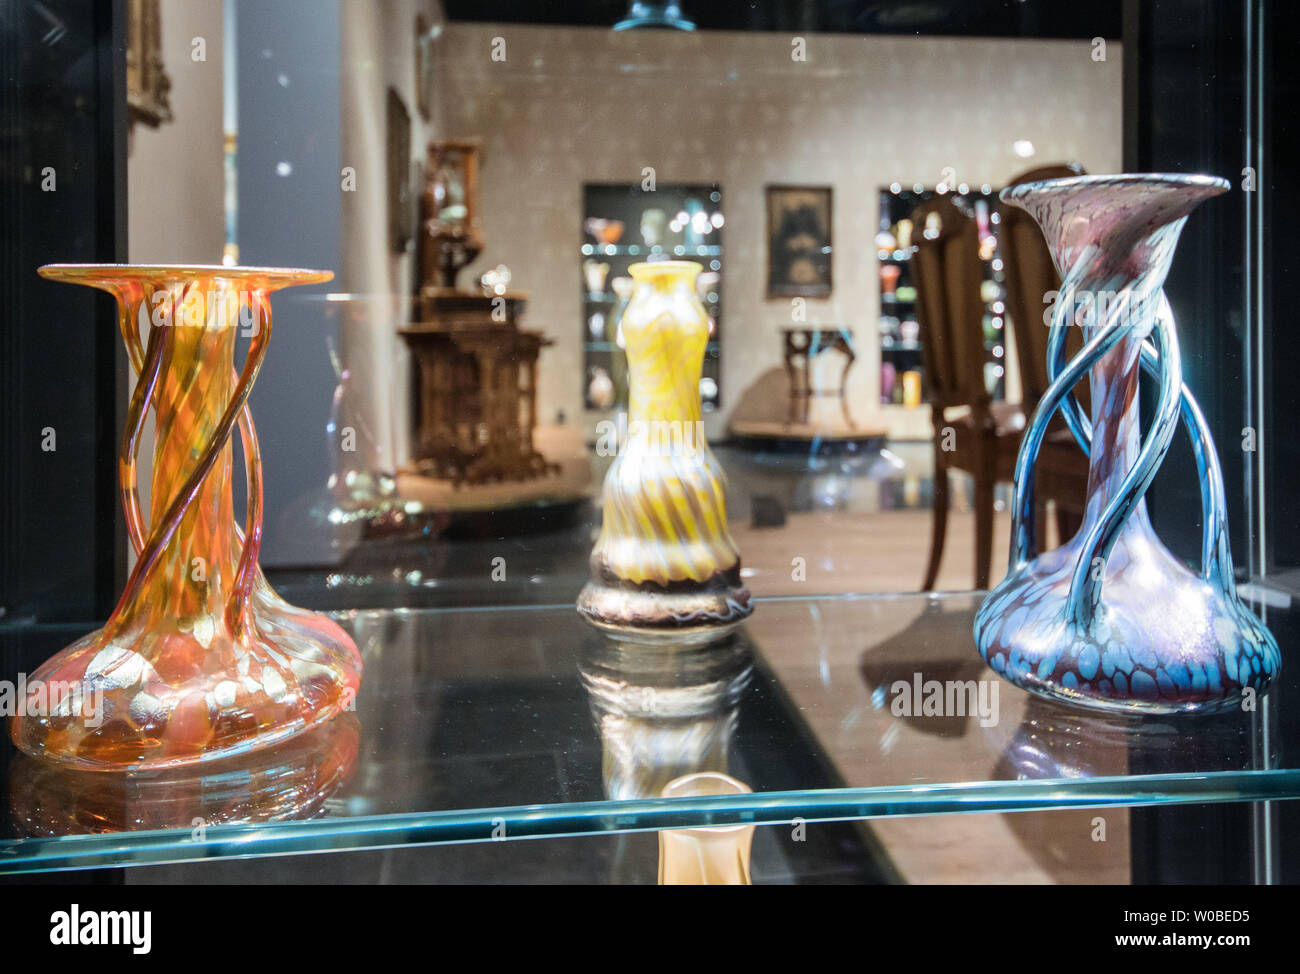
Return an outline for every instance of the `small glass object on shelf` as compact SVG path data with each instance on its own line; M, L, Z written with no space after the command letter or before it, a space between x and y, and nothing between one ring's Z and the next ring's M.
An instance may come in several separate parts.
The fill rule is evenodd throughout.
M895 291L902 269L896 264L882 264L880 271L882 294L887 300L893 300L895 296Z
M901 378L903 406L914 408L921 405L923 399L922 388L922 378L920 370L908 370L902 374Z
M597 366L592 368L590 380L588 384L587 395L588 402L596 408L605 409L611 408L615 401L615 390L613 381L609 375L604 369Z
M632 264L629 270L636 286L621 319L620 334L627 353L630 389L627 434L607 474L603 488L602 527L590 559L591 577L578 598L578 611L594 625L618 637L636 641L664 639L688 643L711 643L733 629L753 611L749 593L741 581L739 553L726 525L725 476L705 441L701 416L701 371L707 343L708 317L695 289L701 265L687 260Z
M697 198L692 196L687 198L684 209L678 216L678 220L681 224L685 244L688 248L704 246L704 236L713 229L704 210L702 202Z
M1226 180L1204 176L1142 174L1076 177L1023 184L1004 191L1003 201L1027 209L1041 226L1063 281L1053 312L1048 347L1050 385L1025 433L1016 467L1011 554L1007 577L987 596L974 621L978 651L996 672L1031 692L1089 707L1146 713L1211 712L1236 708L1267 690L1279 669L1280 655L1274 637L1236 596L1220 467L1210 432L1194 399L1184 385L1173 315L1162 289L1180 232L1196 205L1231 188ZM1090 461L1087 510L1081 531L1057 549L1038 554L1034 516L1034 464L1049 425L1058 408ZM1174 437L1180 415L1191 439L1200 482L1203 526L1200 569L1194 572L1166 550L1155 535L1142 500ZM1140 369L1153 373L1159 385L1156 413L1145 438L1141 435L1137 394ZM1082 322L1086 344L1068 364L1065 360L1067 330ZM1092 415L1089 421L1071 390L1086 374L1090 379Z
M886 361L881 364L881 402L892 403L894 400L894 394L897 383L897 373L896 366L891 362Z
M622 221L591 217L586 220L584 225L588 234L595 238L598 243L611 246L618 244L622 237L625 225Z
M597 299L602 298L605 293L606 280L611 266L606 262L599 262L589 258L583 262L584 277L589 297Z
M752 824L663 830L659 832L660 857L659 885L751 885L750 859L754 828ZM752 789L733 777L715 772L701 772L676 778L663 791L663 798L708 797L750 794Z
M896 232L897 250L904 252L910 252L912 245L911 239L913 230L913 222L907 218L903 218L898 221L896 225Z
M616 298L615 304L611 316L615 329L614 341L622 349L622 342L620 329L622 316L632 295L634 283L631 277L621 275L611 280L610 285Z
M327 341L330 360L336 381L325 438L331 462L327 484L328 500L311 508L320 530L330 536L332 549L342 558L365 538L401 534L407 531L414 504L398 495L395 467L390 454L376 436L371 420L373 391L368 383L360 381L332 338ZM326 319L337 321L343 334L356 333L374 326L374 309L365 296L343 293L326 295Z
M720 280L720 274L715 271L704 271L697 277L696 288L697 292L702 301L706 302L706 307L717 302L716 289Z
M643 211L640 221L640 232L646 247L652 249L660 246L663 242L665 229L667 225L667 215L664 210L654 207Z
M329 271L212 266L55 264L39 268L41 276L108 290L118 301L120 327L137 380L128 410L120 457L120 485L128 535L138 558L119 602L105 625L50 658L29 677L25 712L13 718L10 735L27 754L84 770L109 771L173 768L266 748L315 727L350 708L361 680L362 660L353 641L331 619L284 603L267 584L257 563L262 531L261 458L247 400L266 351L271 326L270 291L332 279ZM247 471L247 519L243 530L234 522L231 433L239 425ZM155 431L149 515L142 508L137 490L139 448L150 409ZM235 339L242 333L251 339L243 369L234 369ZM142 312L151 322L146 347L139 332Z

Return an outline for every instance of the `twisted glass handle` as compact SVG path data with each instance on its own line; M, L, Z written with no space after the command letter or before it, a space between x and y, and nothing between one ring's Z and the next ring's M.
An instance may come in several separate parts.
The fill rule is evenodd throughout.
M119 458L120 491L129 538L138 558L119 602L119 608L134 601L229 437L233 426L238 423L245 458L247 502L245 530L234 528L242 546L234 587L226 607L226 621L233 633L240 632L246 620L246 608L255 576L262 531L262 482L259 447L247 400L264 358L271 320L266 293L259 289L251 293L260 324L252 339L243 371L231 370L235 384L231 402L222 416L197 465L154 529L149 531L138 493L138 456L147 413L154 403L163 355L162 326L151 327L146 350L142 346L137 315L142 306L143 289L134 281L122 293L129 296L121 303L120 324L131 365L138 378L127 412ZM184 292L198 285L193 281Z
M1141 367L1161 382L1157 417L1133 467L1084 540L1085 557L1081 557L1072 579L1067 610L1074 621L1086 625L1099 607L1105 565L1125 519L1145 493L1173 438L1176 410L1189 433L1201 486L1202 519L1201 577L1222 586L1230 594L1235 592L1226 520L1226 505L1221 470L1205 418L1182 379L1173 312L1162 290L1153 327L1154 339L1144 339L1140 352ZM1069 365L1065 365L1065 337L1073 302L1064 299L1054 310L1048 349L1049 385L1024 436L1016 467L1016 488L1010 570L1021 568L1037 554L1033 512L1033 464L1052 415L1059 408L1085 455L1091 453L1092 427L1072 389L1125 335L1125 326L1118 316L1130 313L1128 303L1113 305L1105 323ZM1099 557L1101 572L1094 569Z

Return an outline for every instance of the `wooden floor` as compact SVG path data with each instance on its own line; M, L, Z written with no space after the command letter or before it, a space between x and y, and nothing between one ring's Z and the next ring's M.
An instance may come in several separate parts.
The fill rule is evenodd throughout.
M755 528L745 523L732 525L732 533L741 551L746 580L752 592L758 596L917 591L922 583L930 548L931 512L923 508L861 513L839 511L790 513L783 527ZM953 511L949 517L945 553L936 589L943 591L969 590L974 578L974 518L971 512ZM991 578L1000 578L1005 569L1010 529L1010 517L1000 511L995 517L993 570Z

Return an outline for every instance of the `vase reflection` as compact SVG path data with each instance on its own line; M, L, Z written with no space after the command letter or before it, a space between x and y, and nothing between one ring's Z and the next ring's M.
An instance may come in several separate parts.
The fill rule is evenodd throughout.
M616 800L657 797L672 780L686 774L705 771L724 773L728 770L728 754L737 723L741 698L753 675L753 655L747 643L735 636L710 646L692 648L661 644L643 645L594 636L582 646L579 668L602 742L602 779L607 796Z
M330 473L325 489L312 508L314 526L330 535L332 547L343 556L365 538L397 536L413 532L409 522L421 512L418 503L397 496L393 444L396 434L390 425L397 408L391 386L403 363L395 355L385 362L374 349L378 335L385 335L398 315L389 295L332 293L325 296L325 319L338 327L339 341L329 340L329 355L336 382L324 441L330 457ZM364 372L358 375L350 359L362 358ZM382 396L390 397L378 411L373 400Z
M1130 747L1148 746L1153 736L1162 736L1168 743L1178 733L1173 726L1157 719L1141 720L1131 715L1078 712L1054 702L1030 696L1027 701L1024 717L1003 749L992 775L993 779L1032 780L1121 775L1127 773Z
M13 831L22 836L47 837L161 829L197 829L211 826L308 819L326 814L326 802L350 781L357 761L361 726L355 714L346 713L276 748L213 762L200 767L109 775L61 767L22 755L16 757L10 775L10 814Z
M579 667L583 685L589 696L602 747L602 780L607 797L616 800L745 794L751 789L728 775L730 751L738 722L741 700L752 679L754 662L749 644L735 635L703 647L689 644L636 643L596 636L582 644ZM725 826L660 831L659 883L663 884L748 884L753 826Z

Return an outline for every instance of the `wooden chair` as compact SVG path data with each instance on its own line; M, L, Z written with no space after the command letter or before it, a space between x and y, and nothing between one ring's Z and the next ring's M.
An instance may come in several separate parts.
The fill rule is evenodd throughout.
M1048 386L1047 361L1048 327L1044 324L1045 295L1060 288L1061 283L1039 226L1026 211L1018 207L1000 207L999 251L1003 259L1007 313L1014 334L1025 415L1031 415ZM1039 544L1044 544L1046 501L1053 501L1058 532L1062 542L1074 534L1082 522L1085 509L1088 462L1058 413L1042 446L1037 463L1035 488ZM1037 181L1083 175L1085 170L1073 163L1049 165L1023 172L1009 181L1008 186ZM1080 329L1075 328L1067 338L1067 349L1070 357L1083 344ZM1089 405L1087 380L1075 388L1086 410Z
M984 304L980 291L983 276L976 222L945 195L921 204L912 214L916 250L910 261L912 279L917 289L917 312L934 429L934 495L931 550L923 590L932 589L941 563L949 504L948 469L966 470L974 479L975 537L975 588L988 588L992 547L994 485L1011 479L1025 416L1018 405L993 402L985 382Z

